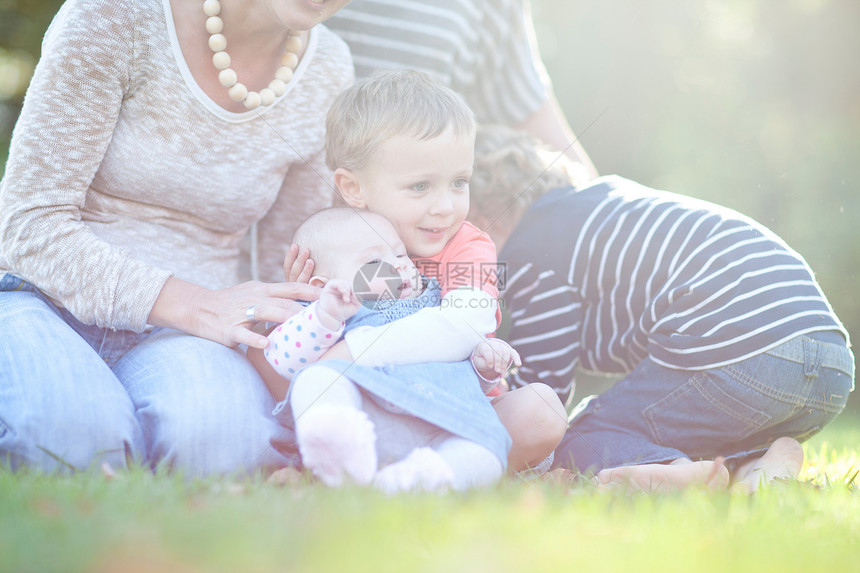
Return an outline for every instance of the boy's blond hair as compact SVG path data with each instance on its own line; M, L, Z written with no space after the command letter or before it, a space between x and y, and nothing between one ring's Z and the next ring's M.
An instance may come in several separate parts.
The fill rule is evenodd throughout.
M516 224L511 219L519 219L537 198L554 188L572 186L568 160L561 153L552 151L525 132L501 125L480 125L477 131L474 168L470 183L470 217L480 217L489 222L502 221Z
M379 71L359 81L338 96L328 111L326 123L326 164L333 171L339 167L354 171L365 167L380 145L394 136L403 135L424 139L436 137L450 128L457 137L471 135L475 129L474 115L463 99L451 89L423 73L408 69L392 71Z

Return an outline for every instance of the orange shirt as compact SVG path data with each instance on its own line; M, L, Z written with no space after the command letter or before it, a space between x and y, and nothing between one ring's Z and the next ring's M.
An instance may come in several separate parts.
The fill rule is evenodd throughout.
M464 222L461 227L445 246L441 252L432 257L413 260L419 271L424 276L437 279L441 285L443 296L456 288L466 286L479 288L487 293L496 301L499 297L498 281L499 275L496 247L490 237L469 222ZM501 311L497 307L496 314L497 325L500 323Z

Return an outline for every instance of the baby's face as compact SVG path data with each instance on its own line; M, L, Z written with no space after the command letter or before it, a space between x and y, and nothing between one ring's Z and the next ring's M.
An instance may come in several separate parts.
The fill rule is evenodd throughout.
M421 293L421 278L416 268L409 257L405 246L390 222L380 215L368 213L348 224L342 229L345 240L339 242L338 252L328 253L335 262L327 274L331 278L342 279L352 284L358 297L368 299L395 298L415 298Z
M368 165L355 173L361 184L362 197L368 210L382 215L391 221L410 255L415 258L436 256L459 229L469 211L469 180L471 176L474 158L474 133L457 137L450 129L436 137L424 140L409 136L396 136L383 143Z

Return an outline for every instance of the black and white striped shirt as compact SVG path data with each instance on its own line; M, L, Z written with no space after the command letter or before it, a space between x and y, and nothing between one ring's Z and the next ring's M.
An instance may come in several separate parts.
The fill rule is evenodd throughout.
M814 331L838 330L848 337L803 258L767 228L730 209L672 193L656 191L620 177L604 177L580 192L559 188L540 198L523 218L498 257L508 268L503 300L511 317L510 343L520 352L524 363L513 383L542 382L555 386L564 399L570 391L575 367L606 373L627 373L647 356L670 369L703 370L737 362L771 348L795 336Z
M354 0L327 21L326 25L344 39L352 51L357 77L364 77L378 69L414 68L434 76L462 95L475 113L479 122L516 123L526 119L546 101L545 72L530 38L522 0L436 0L429 2L422 0Z

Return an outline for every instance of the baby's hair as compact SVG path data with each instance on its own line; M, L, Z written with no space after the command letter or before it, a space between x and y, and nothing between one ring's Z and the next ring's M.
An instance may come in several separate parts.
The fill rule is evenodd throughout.
M326 123L326 163L330 169L344 168L353 171L363 168L382 143L397 135L412 136L422 140L436 137L450 128L456 137L471 135L476 128L473 112L458 94L440 82L421 72L406 69L393 71L379 71L359 81L338 96L328 111Z
M525 132L501 125L480 125L477 130L474 168L470 183L470 216L479 216L491 221L504 218L512 214L522 213L539 197L552 189L573 185L568 166L568 161L559 152L551 151L537 140Z
M312 214L300 224L293 235L292 242L303 248L309 249L316 265L315 270L317 274L325 274L335 262L333 258L343 251L345 245L348 245L348 239L343 236L349 229L349 225L358 223L372 225L373 221L368 219L382 216L367 211L354 209L350 207L332 207L323 209Z

